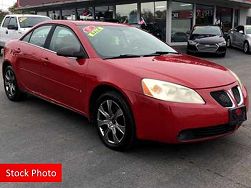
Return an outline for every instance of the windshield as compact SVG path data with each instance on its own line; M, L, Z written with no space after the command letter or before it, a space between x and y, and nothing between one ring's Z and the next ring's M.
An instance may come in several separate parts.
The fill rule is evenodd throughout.
M82 26L81 28L84 33L87 37L95 50L103 58L112 58L116 57L125 58L130 56L133 57L148 55L158 55L170 53L178 53L166 44L153 36L139 29L133 27L119 26L96 26L92 25L90 26Z
M192 34L195 35L205 35L222 36L222 32L220 28L217 26L196 26L193 31Z
M251 34L251 27L247 27L246 29L246 33L249 34Z
M28 17L22 16L24 17L19 17L19 23L21 28L28 28L32 27L41 22L50 20L50 18L44 17Z

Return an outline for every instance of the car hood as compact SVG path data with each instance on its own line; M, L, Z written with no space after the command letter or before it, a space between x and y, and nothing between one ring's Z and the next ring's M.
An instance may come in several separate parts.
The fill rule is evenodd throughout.
M156 79L170 82L182 85L190 88L197 89L201 89L217 87L227 85L236 82L236 80L230 72L224 67L211 62L190 56L186 55L177 54L173 55L170 55L151 57L134 58L120 59L110 59L109 62L113 63L117 66L119 66L125 70L132 72L140 77L141 79L146 78Z
M194 41L201 44L214 44L222 42L226 41L225 40L223 37L219 36L209 36L211 37L207 37L197 38L195 36Z

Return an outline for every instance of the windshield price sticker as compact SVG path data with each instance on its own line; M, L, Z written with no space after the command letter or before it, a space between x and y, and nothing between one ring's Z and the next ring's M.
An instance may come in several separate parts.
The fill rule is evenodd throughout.
M93 37L97 35L99 33L104 29L103 27L89 26L88 26L83 29L86 34L87 32L88 36Z
M62 182L62 165L60 164L0 164L0 182Z

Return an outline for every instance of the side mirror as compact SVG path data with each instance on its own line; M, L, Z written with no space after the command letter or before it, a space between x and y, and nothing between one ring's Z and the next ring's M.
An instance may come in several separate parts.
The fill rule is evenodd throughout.
M73 48L69 48L65 47L67 48L62 48L58 50L57 55L59 56L70 57L74 57L78 59L86 58L86 54L84 53L83 49L79 50L77 50Z
M18 26L13 25L9 25L8 24L7 29L12 30L18 30Z
M240 34L244 34L244 31L242 30L239 31Z

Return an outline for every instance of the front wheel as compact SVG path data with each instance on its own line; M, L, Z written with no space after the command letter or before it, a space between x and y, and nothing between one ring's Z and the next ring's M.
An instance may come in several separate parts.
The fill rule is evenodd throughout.
M22 100L25 96L25 94L19 89L16 78L15 74L13 70L12 65L11 67L10 65L6 67L4 71L4 86L5 92L9 100L14 101L18 101Z
M121 151L125 150L129 148L134 144L135 140L135 129L133 117L129 107L122 96L116 92L111 91L101 95L96 102L94 113L94 123L97 129L99 136L104 144L109 148L115 150Z
M227 38L226 44L228 48L231 48L232 47L231 40L230 38Z
M249 52L249 44L250 43L246 42L245 41L243 49L244 53L248 54Z

